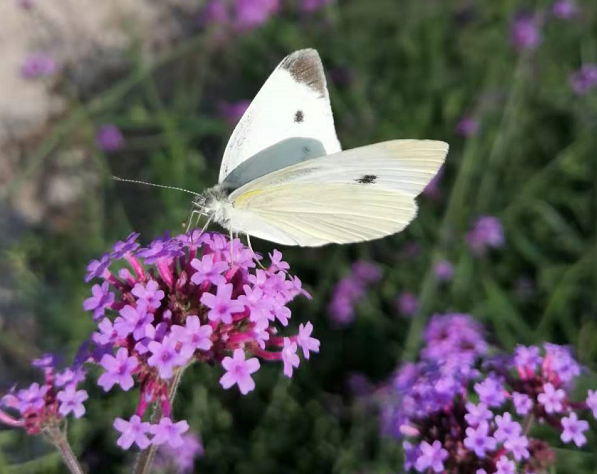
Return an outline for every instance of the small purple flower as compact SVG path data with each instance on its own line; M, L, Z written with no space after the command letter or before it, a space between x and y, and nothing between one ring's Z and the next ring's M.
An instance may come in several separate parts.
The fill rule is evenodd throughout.
M270 259L271 263L270 267L270 271L276 272L279 271L287 271L290 267L288 263L282 260L282 253L275 249L272 254L269 254Z
M112 261L109 254L105 253L100 260L93 260L88 264L87 269L87 274L85 278L86 284L94 278L99 278L103 277L104 273L109 267Z
M577 71L572 74L569 79L571 87L576 94L581 95L585 94L593 89L597 86L597 64L585 64Z
M114 152L119 150L123 147L124 141L123 135L119 128L111 124L105 124L99 128L96 134L96 145L102 150L106 152Z
M140 304L135 308L129 305L128 305L121 309L119 313L121 317L116 318L114 322L114 327L119 337L126 337L132 333L135 340L140 340L147 336L147 326L153 321L154 317L152 313L147 312L146 305Z
M84 415L85 409L83 402L88 399L88 393L84 390L77 391L73 385L68 386L57 394L57 398L60 403L59 412L61 415L66 417L69 413L73 413L76 419Z
M467 414L465 415L465 419L468 425L472 427L476 427L483 422L487 422L493 418L493 414L484 403L480 403L476 405L470 402L466 403Z
M511 39L515 47L518 51L533 50L538 47L542 40L541 33L538 27L538 23L537 19L530 15L519 15L515 20L512 26L511 33Z
M209 339L213 332L212 327L208 324L201 326L199 317L195 315L189 315L185 321L185 327L176 325L172 326L171 330L173 337L184 345L189 346L190 350L194 352L196 349L209 350L212 346L212 341Z
M151 429L151 424L147 422L143 422L138 415L133 415L129 422L120 418L115 418L114 425L115 429L122 433L122 434L117 441L118 446L126 450L130 448L135 443L141 449L147 448L151 443L147 435Z
M569 19L575 16L579 13L579 9L577 4L572 0L556 0L552 6L552 12L554 16L560 19Z
M299 324L299 333L296 339L298 344L301 348L303 352L304 357L308 360L310 356L310 351L318 354L320 346L320 341L317 339L310 336L313 330L313 326L311 322L307 322L307 325Z
M227 102L222 102L220 105L220 114L225 121L230 125L233 126L237 124L243 116L250 105L252 101L246 100L242 100L240 101L231 103Z
M586 401L587 407L592 410L593 415L596 420L597 418L597 390L588 390L588 395Z
M445 260L441 260L435 265L434 269L434 273L438 281L449 281L453 278L454 272L454 267L449 261Z
M515 351L514 364L520 367L529 369L530 371L534 371L544 361L540 355L540 351L538 347L534 346L526 346L518 345Z
M201 13L200 19L200 23L204 25L209 26L213 24L220 25L228 23L229 19L229 13L227 5L223 0L210 0L203 9Z
M191 262L191 266L197 270L192 276L191 280L194 284L199 285L206 281L208 281L217 286L225 284L226 280L222 273L229 269L229 265L225 261L214 262L214 254L208 254L203 256L201 260L197 259L193 259Z
M420 454L419 446L413 445L407 441L403 441L404 459L404 470L407 471L414 467L418 458Z
M50 56L44 53L35 53L28 56L21 66L21 76L25 79L33 79L50 76L55 73L58 68L56 61Z
M293 369L294 367L298 367L300 363L300 359L296 353L297 349L297 343L291 341L289 337L284 337L284 346L282 352L282 358L284 366L284 374L288 377L292 377Z
M374 283L380 280L383 274L382 270L378 264L364 260L360 260L353 263L352 268L352 275L357 279L365 283Z
M516 465L514 461L509 460L506 456L502 456L497 462L496 466L497 468L495 474L516 474Z
M151 431L154 436L151 442L155 445L158 446L168 443L171 448L178 448L184 445L184 441L182 435L188 431L189 427L188 421L183 420L175 423L169 418L165 417L160 420L159 424L153 425L151 427Z
M513 391L512 398L515 408L517 414L523 416L527 415L533 408L533 402L528 395L516 392Z
M45 368L51 368L56 366L58 361L56 355L51 353L47 353L38 358L33 360L32 365L33 367L42 369Z
M244 304L237 300L232 300L231 298L233 287L231 283L217 286L217 294L204 293L201 298L201 303L210 308L208 315L209 321L216 321L220 320L226 324L232 324L232 314L239 313L244 311Z
M135 232L133 232L127 237L125 241L118 241L113 247L113 251L111 255L112 259L116 260L120 259L133 252L140 246L136 241L140 234Z
M161 302L165 295L164 291L159 289L159 284L154 280L149 280L145 286L141 283L137 283L131 292L135 296L138 298L138 303L143 306L147 306L155 308L160 308Z
M85 370L81 367L76 367L74 368L67 368L61 372L55 373L55 385L58 387L64 387L70 385L76 386L79 383L85 380Z
M240 391L244 396L255 388L255 383L250 375L259 370L260 366L259 360L256 358L245 360L245 352L241 349L235 349L232 357L225 357L222 362L222 365L227 372L220 378L220 383L225 390L237 384Z
M335 0L303 0L301 6L302 11L307 13L311 13L316 11L333 2Z
M518 438L522 432L522 428L519 423L512 420L511 414L506 412L502 415L496 415L495 420L497 427L496 431L494 432L494 436L498 442L503 442L509 439L514 438Z
M581 370L579 364L575 361L569 348L567 347L549 343L545 343L544 346L546 354L544 358L545 360L545 366L559 377L564 384L569 384L580 374Z
M109 307L114 301L115 297L114 293L109 291L109 282L105 282L101 285L95 284L92 288L92 297L88 298L84 301L83 307L85 311L89 311L93 310L93 319L97 321L99 319L103 317L105 313L105 309Z
M499 407L505 402L505 396L504 389L500 381L494 378L490 377L479 383L475 383L474 389L479 396L481 401L482 402L491 407Z
M443 461L449 456L448 452L443 448L441 443L439 440L435 440L432 445L425 441L420 443L419 448L420 453L415 465L416 469L420 472L425 472L429 467L436 473L441 473L444 469Z
M48 390L47 386L40 387L39 383L34 383L27 389L18 390L17 396L19 401L19 410L22 414L29 410L41 410L45 404L45 397Z
M466 137L474 136L478 133L479 129L479 124L477 120L471 117L463 117L458 123L456 127L456 133L461 136Z
M586 442L586 438L583 433L589 429L589 423L584 420L579 420L576 413L572 413L567 417L563 417L561 421L563 429L561 436L561 440L565 443L569 443L573 441L577 447L582 447Z
M546 383L543 387L543 393L540 393L537 398L539 403L542 405L547 413L560 413L563 409L562 401L567 397L563 389L557 389L550 383Z
M411 317L415 315L418 309L418 301L417 297L413 293L405 291L401 293L398 299L398 305L400 313L404 316Z
M177 340L173 337L167 336L160 342L154 340L148 343L148 348L152 355L148 360L148 365L157 368L161 379L166 380L170 379L173 375L173 369L177 366L184 365L188 360L188 353L182 355L176 350Z
M492 451L496 449L497 445L496 439L488 434L489 430L489 426L487 422L481 422L477 428L470 427L466 429L466 437L464 440L465 447L472 451L480 458L486 457L485 456L486 451Z
M490 216L484 216L477 221L472 231L467 234L466 239L471 249L478 255L483 255L483 254L487 248L500 248L504 246L504 236L503 229L500 222L496 217Z
M527 436L514 436L506 439L504 443L504 447L510 452L511 452L515 459L519 461L530 458L530 454L528 450L529 442Z
M126 348L120 348L117 352L116 357L106 353L101 359L100 364L106 371L102 374L98 380L98 385L102 387L105 391L109 391L116 384L120 385L123 391L127 391L134 386L134 381L132 375L138 365L138 361L136 357L130 356Z
M236 23L239 29L246 30L255 28L260 26L268 20L279 8L279 0L236 0Z

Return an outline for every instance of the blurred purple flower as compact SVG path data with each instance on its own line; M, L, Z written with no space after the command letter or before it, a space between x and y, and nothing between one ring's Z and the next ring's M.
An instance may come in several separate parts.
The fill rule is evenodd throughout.
M543 392L539 394L537 398L538 402L542 405L547 413L560 413L563 409L562 401L567 397L563 389L557 389L550 383L546 383L543 387Z
M92 288L92 292L93 296L85 300L83 305L84 311L89 311L93 310L93 317L96 321L104 316L106 308L110 307L114 301L115 297L114 293L110 292L108 282L104 282L101 286L96 283Z
M282 351L282 358L284 365L284 374L288 377L292 377L293 369L294 368L299 366L300 362L299 356L296 354L297 350L297 343L291 341L289 337L284 337L284 345Z
M225 120L232 126L236 125L240 120L248 108L251 103L251 100L243 100L231 103L227 102L222 102L220 105L220 114L224 120Z
M167 444L162 446L158 452L158 462L160 466L165 465L169 465L174 467L177 474L189 474L193 471L195 458L202 456L204 452L204 449L199 438L194 433L187 433L182 436L183 444L175 449Z
M237 27L241 30L248 30L253 29L262 25L273 15L279 10L280 4L280 0L236 0L235 6L236 14L235 22Z
M418 309L418 301L417 296L410 292L402 292L398 299L398 305L399 311L401 315L407 317L411 317L415 315Z
M587 406L591 411L592 409L593 416L596 420L597 418L597 390L590 390L589 389L588 394L586 401Z
M494 436L498 442L503 442L509 439L519 437L522 433L522 428L519 423L513 420L511 414L506 412L502 415L496 415L495 420L497 428L494 434Z
M126 239L125 241L118 241L113 247L113 251L109 256L114 260L118 260L125 257L135 251L139 246L139 245L136 241L140 234L133 231Z
M44 53L34 53L27 57L21 66L21 76L26 79L33 79L50 76L56 72L58 68L56 61L50 56Z
M495 378L490 377L474 385L475 392L479 395L480 401L491 407L499 407L506 401L506 397L502 383Z
M480 403L477 405L467 401L466 406L467 414L465 415L465 419L467 423L470 427L474 427L478 426L481 422L487 422L493 418L493 414L484 403Z
M444 469L443 461L448 457L448 453L442 446L440 441L437 440L430 444L424 440L419 446L419 456L416 461L415 466L419 472L425 472L429 467L436 473L441 473Z
M184 445L184 440L183 435L189 430L189 424L184 420L174 423L169 417L163 417L158 424L151 426L151 432L153 435L151 442L158 447L166 443L171 447L175 449Z
M311 13L320 9L329 4L335 0L302 0L301 9L305 12Z
M259 370L260 366L259 360L256 358L245 360L245 352L241 349L236 349L232 357L225 357L222 362L222 365L227 372L220 378L220 383L225 390L236 384L243 395L251 391L256 387L251 375Z
M304 357L308 360L311 352L319 353L320 341L310 336L313 330L313 326L311 322L307 322L307 325L299 324L299 333L297 337L296 336L296 341L301 348L303 352Z
M552 6L552 12L554 16L560 19L569 19L575 16L579 13L579 9L577 4L572 0L556 0Z
M230 15L228 7L224 0L210 0L201 12L200 19L200 24L207 26L226 24L230 21Z
M132 375L138 365L138 361L136 357L130 356L126 348L120 348L115 357L109 354L105 354L102 358L100 364L106 371L102 374L98 380L98 384L107 392L116 384L120 385L122 390L126 391L133 387L134 383Z
M463 117L458 123L456 127L456 133L461 136L466 137L474 136L478 133L479 129L479 122L475 119L471 117Z
M563 417L561 421L563 429L561 436L562 442L567 443L573 441L577 447L583 446L586 442L586 438L583 433L589 429L589 423L584 420L579 420L576 413L572 413L567 417Z
M147 422L143 422L138 415L133 415L129 421L119 418L114 421L114 428L122 433L117 442L118 446L126 450L130 448L135 443L141 449L147 448L151 443L147 435L150 432L151 424Z
M48 387L39 385L38 383L32 383L28 389L23 389L18 391L17 396L19 403L19 409L22 414L30 410L39 410L43 408L45 404L45 398L48 391Z
M105 152L114 152L120 150L124 143L124 139L122 133L119 128L111 124L105 124L99 128L96 134L96 142L98 147Z
M517 393L519 392L513 392L512 397L516 412L518 415L525 416L532 410L533 406L533 402L529 396L525 394Z
M65 388L66 389L57 393L57 398L60 403L59 413L65 417L70 413L74 414L75 418L79 418L84 415L85 409L83 402L88 399L88 393L84 390L76 390L75 386L70 385Z
M491 451L495 450L497 446L497 442L495 438L489 435L489 426L487 422L481 422L476 428L468 427L466 430L466 437L464 440L464 446L475 453L480 458L484 458L486 451Z
M434 273L438 281L449 281L453 278L454 272L454 268L452 264L447 260L441 260L436 263L434 269Z
M597 64L585 64L577 71L570 76L570 83L573 90L577 95L582 95L594 89L597 84Z
M538 47L542 40L541 32L540 32L537 18L528 14L523 14L516 17L511 28L511 39L515 47L518 51L533 50Z
M506 456L502 456L497 462L496 466L497 468L495 474L516 474L516 465L513 460L509 460Z
M517 461L521 461L530 457L530 454L528 449L529 441L527 437L523 435L513 436L505 440L504 446L514 457Z
M490 216L483 216L475 224L473 229L466 235L466 239L472 251L478 255L483 255L487 248L500 248L504 246L504 235L502 226L500 222L496 217Z

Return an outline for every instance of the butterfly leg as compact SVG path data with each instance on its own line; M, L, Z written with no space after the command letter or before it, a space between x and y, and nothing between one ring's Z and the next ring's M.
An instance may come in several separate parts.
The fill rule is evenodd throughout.
M245 235L247 239L247 243L249 247L252 252L255 259L257 263L263 270L267 270L267 268L263 266L263 264L257 258L256 259L257 255L253 249L252 246L250 238L250 236L247 232Z
M198 216L196 220L198 222L201 215L205 215L200 210L196 209L191 209L191 210L187 219L185 223L184 221L183 224L184 226L186 222L186 230L185 232L188 233L192 227L195 220L195 216L198 215Z

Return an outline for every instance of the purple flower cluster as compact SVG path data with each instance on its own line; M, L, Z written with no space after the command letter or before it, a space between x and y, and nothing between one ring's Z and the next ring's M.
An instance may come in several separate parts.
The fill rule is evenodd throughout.
M526 472L545 472L555 461L555 452L546 442L531 437L534 421L549 426L558 432L562 442L580 447L585 444L589 423L582 418L590 410L597 419L597 392L590 390L585 401L572 401L571 390L581 370L568 348L545 342L543 348L518 346L512 356L489 356L487 343L482 336L481 327L467 315L452 314L434 316L426 331L420 362L403 366L381 394L383 428L385 432L402 440L405 470L423 473L468 472L479 474Z
M126 391L138 386L140 398L135 415L128 420L116 419L114 426L121 434L117 444L125 450L135 444L140 448L167 443L175 449L181 445L188 426L187 421L172 422L168 390L176 374L195 361L221 365L225 372L219 381L223 388L227 389L236 385L243 395L255 389L254 374L261 368L260 360L282 361L284 374L289 377L300 364L299 347L307 360L311 352L319 352L319 341L311 336L314 327L311 323L301 324L297 335L284 337L278 335L277 325L287 326L292 315L287 304L300 294L309 297L298 278L288 274L289 267L277 250L270 255L271 263L269 269L255 269L260 258L237 239L231 241L221 234L193 232L176 237L156 239L143 249L135 242L139 234L131 234L127 239L116 244L113 252L89 263L86 281L96 278L104 280L92 287L92 296L84 301L84 309L92 312L98 327L92 338L96 349L90 360L104 368L98 383L106 392L117 386ZM164 415L158 425L142 421L149 404L158 404Z
M119 128L114 125L110 124L103 125L97 130L96 139L97 146L102 150L108 152L112 152L117 151L122 148L124 142L124 138Z
M503 229L499 219L493 216L483 216L477 220L473 228L466 236L466 240L469 246L474 253L480 256L484 255L488 248L500 248L504 246L504 241L505 241Z
M58 68L56 61L50 56L44 53L35 53L27 57L21 66L21 76L25 79L33 79L50 76L55 73Z
M511 39L514 46L518 51L533 50L537 48L542 41L542 36L539 25L540 22L538 17L527 14L521 14L516 17L511 28Z
M585 64L577 71L570 76L570 84L574 92L579 95L583 95L594 89L597 85L597 64Z
M22 427L30 434L40 434L45 428L58 425L69 415L79 418L85 414L85 408L83 404L89 396L86 391L78 388L79 384L85 380L85 371L80 367L67 368L61 371L56 370L53 356L44 356L43 358L35 360L32 365L44 371L44 380L42 384L36 382L31 384L28 388L18 390L14 388L0 400L0 422L15 427ZM1 408L14 413L14 415L1 410Z
M201 15L201 23L206 26L230 27L231 29L242 32L254 29L263 25L267 20L278 12L280 8L280 0L235 0L230 4L224 0L211 0L204 8Z
M356 305L363 297L368 286L371 284L380 280L382 275L381 269L375 264L367 261L358 261L353 264L351 274L340 280L334 289L332 299L328 305L329 317L336 323L342 325L350 324L354 318Z

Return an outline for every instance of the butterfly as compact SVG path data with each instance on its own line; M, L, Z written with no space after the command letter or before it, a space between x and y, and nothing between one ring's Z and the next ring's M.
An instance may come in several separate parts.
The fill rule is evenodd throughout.
M235 234L245 234L284 245L315 247L333 243L342 244L374 240L402 231L415 218L417 211L416 198L436 174L443 163L448 151L448 143L429 140L394 140L342 151L336 132L324 70L319 54L313 48L294 52L281 61L251 103L233 132L225 150L220 169L218 184L194 197L192 214L208 216L207 225L213 221Z

